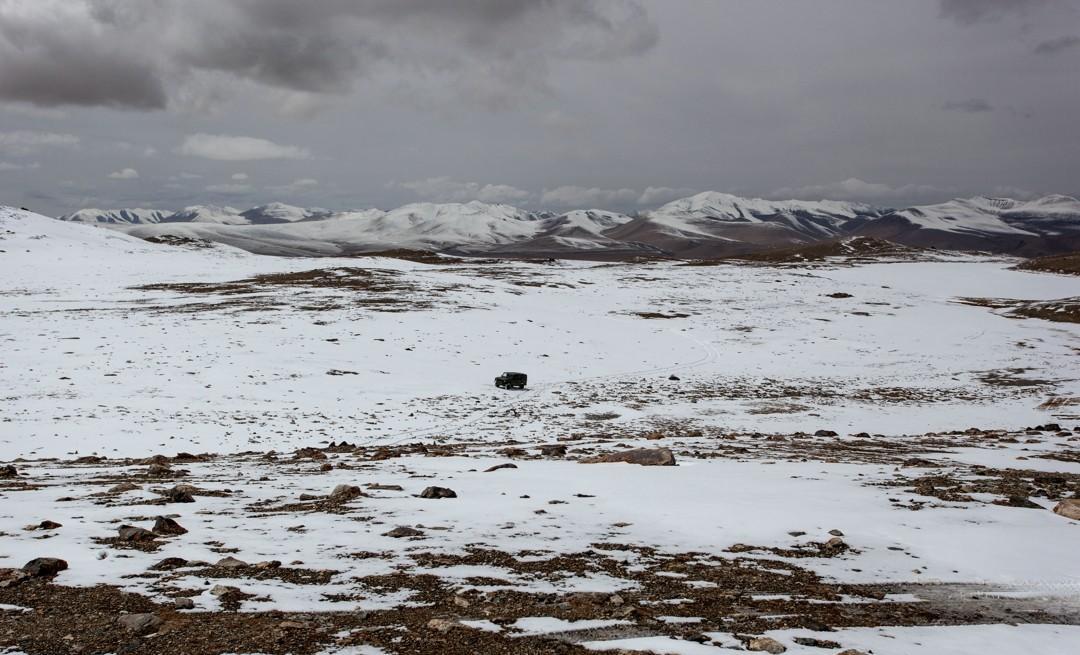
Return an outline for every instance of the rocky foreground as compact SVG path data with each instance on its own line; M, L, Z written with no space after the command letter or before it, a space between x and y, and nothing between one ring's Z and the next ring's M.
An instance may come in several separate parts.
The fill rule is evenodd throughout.
M705 428L605 438L570 436L547 443L411 443L379 447L327 442L288 453L180 454L136 460L88 456L70 460L15 461L0 468L6 569L0 570L0 646L24 653L582 653L601 648L683 653L732 651L854 653L846 629L873 626L951 626L995 623L1080 625L1078 591L1063 584L1076 562L1073 548L1080 524L1080 428L1045 425L1022 431L978 430L915 436L731 433ZM1011 548L1015 531L1025 531L1021 564L1002 558L998 578L984 576L975 547L990 559ZM945 520L948 532L926 540L921 532L940 529Z

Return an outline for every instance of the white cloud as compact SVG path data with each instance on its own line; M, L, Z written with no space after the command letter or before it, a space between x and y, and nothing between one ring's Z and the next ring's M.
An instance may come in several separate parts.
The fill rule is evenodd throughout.
M894 200L914 200L924 198L934 198L951 193L955 190L926 185L911 184L895 187L886 184L869 182L853 177L836 183L798 187L785 187L774 190L769 196L778 199L792 199L815 200L827 199L836 200L886 201Z
M319 186L319 181L313 178L301 178L284 185L267 186L266 189L274 193L291 194L303 192Z
M249 176L245 173L234 173L231 177L232 180L237 181L245 181L249 179Z
M259 138L199 133L187 136L177 151L179 154L223 161L239 161L277 159L308 159L311 153L306 149L294 146L278 144L268 140Z
M108 175L109 179L126 180L136 179L139 178L139 174L136 169L130 168L126 168L113 172Z
M0 132L0 152L5 152L14 155L24 155L33 153L47 147L72 148L77 147L80 142L79 137L68 134L19 130L21 131Z
M1031 200L1040 197L1042 194L1018 187L1006 185L1000 185L993 188L992 195L1000 197L1005 197L1020 200Z
M439 202L464 202L475 200L490 203L510 203L528 199L531 193L516 187L502 184L482 184L475 182L460 182L444 176L400 183L391 183L392 187L399 187L412 191L422 198Z
M578 208L617 206L624 206L636 203L642 195L639 191L628 188L615 189L591 188L576 186L563 186L553 189L545 189L541 197L541 204Z
M648 206L661 205L678 199L687 197L695 194L696 190L685 188L659 187L654 187L650 186L645 189L638 199L637 204L644 206Z
M205 187L205 190L209 192L223 194L243 194L251 191L252 186L245 184L219 184L215 185L210 185Z

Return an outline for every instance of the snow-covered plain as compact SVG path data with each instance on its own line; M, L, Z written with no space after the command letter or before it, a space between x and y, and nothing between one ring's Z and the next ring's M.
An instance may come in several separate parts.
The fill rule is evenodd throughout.
M1031 497L1044 510L991 504L999 497L986 492L970 501L926 501L897 479L923 469L899 469L896 458L822 455L862 434L882 448L908 448L970 477L969 465L1079 474L1080 463L1039 457L1076 449L1076 436L1043 432L1028 440L937 442L932 450L918 435L977 427L1015 431L1044 423L1076 424L1080 325L1008 318L956 298L1052 299L1080 295L1077 278L1012 271L1012 261L957 257L948 261L779 267L564 263L426 264L379 258L316 260L260 257L223 246L201 249L151 244L121 233L0 209L0 461L16 461L34 488L0 493L0 567L15 566L44 553L70 562L58 584L114 584L158 599L193 590L197 613L219 607L196 572L180 573L166 585L141 573L166 556L214 562L226 553L249 562L277 560L337 573L319 584L270 579L214 578L253 594L244 611L377 610L424 602L407 589L378 593L356 580L401 571L432 575L461 590L514 589L534 594L641 593L643 583L629 572L661 570L651 554L604 550L630 568L536 574L499 565L417 559L426 554L458 555L479 549L515 554L518 562L587 554L598 543L630 544L666 553L793 563L834 583L978 585L1040 597L1043 607L1075 606L1080 595L1080 525L1053 513L1048 498ZM998 626L850 630L824 637L876 652L1016 652L1016 643L1039 645L1030 652L1060 653L1077 639L1076 627ZM580 465L575 457L538 459L497 452L509 446L527 450L561 441L588 454L622 444L675 449L680 466ZM152 551L118 550L103 540L124 522L141 525L160 510L189 530ZM659 653L727 652L737 641L718 632L710 646L653 635L580 639L590 648L651 649ZM289 459L294 449L343 441L364 447L446 446L446 457L414 450L377 463L344 450L323 460ZM281 510L304 494L322 497L338 484L359 485L369 494L336 511ZM174 466L189 472L182 480L147 478L136 458L182 452L220 455ZM154 510L155 491L177 481L226 493ZM850 549L836 557L794 558L766 550L801 548L825 541L838 528ZM524 393L495 390L491 378L505 370L526 371L531 383ZM563 619L539 617L504 624L509 634L532 635ZM416 497L430 484L453 488L460 497L438 501ZM408 541L383 535L396 526L415 526L423 535ZM793 441L784 435L834 429L839 437ZM22 529L47 518L64 526L48 535ZM119 496L98 494L121 479L140 484ZM294 275L315 269L333 271L318 285ZM590 629L619 629L620 620L593 617ZM281 452L284 465L240 453ZM112 459L72 467L70 460L90 454ZM714 584L690 575L687 590ZM275 274L230 288L219 284ZM517 468L484 472L512 460ZM665 626L696 625L675 617Z

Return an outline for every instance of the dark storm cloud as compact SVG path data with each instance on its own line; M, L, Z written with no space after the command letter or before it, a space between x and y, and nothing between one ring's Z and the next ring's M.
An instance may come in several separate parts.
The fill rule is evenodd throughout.
M511 96L516 88L545 86L549 59L611 59L645 52L657 42L657 28L635 0L383 0L297 2L282 0L156 0L134 3L117 0L0 0L0 99L31 102L38 105L98 105L152 110L166 106L170 98L198 85L200 71L285 90L318 94L348 94L372 67L392 70L400 77L448 76L463 87L477 87L479 96Z
M125 51L114 43L99 41L84 31L58 28L53 24L0 14L0 98L22 101L41 106L68 105L127 107L138 109L160 109L166 105L165 88L146 58Z
M533 208L583 206L638 211L696 191L717 190L749 196L853 199L895 206L980 194L1077 193L1080 135L1073 125L1080 96L1073 56L1080 55L1080 7L1075 0L752 0L0 0L0 197L62 214L86 206L180 207L218 201L244 207L275 200L336 208L390 207L419 200L486 199ZM126 181L106 177L130 168L139 176ZM47 193L52 200L34 200L28 193Z
M1052 55L1068 49L1080 46L1080 36L1070 35L1060 37L1044 41L1038 44L1033 50L1036 54L1048 55Z
M994 111L994 107L989 102L984 99L974 98L961 101L955 101L947 102L943 105L943 109L950 111L957 111L965 113L981 113Z
M1047 0L941 0L940 11L942 17L956 21L962 24L972 24L984 21L996 20L1012 14L1020 14L1040 5L1046 4Z

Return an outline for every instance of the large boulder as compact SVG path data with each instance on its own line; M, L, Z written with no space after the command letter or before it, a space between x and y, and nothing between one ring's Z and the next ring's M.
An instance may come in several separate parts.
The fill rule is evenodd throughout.
M667 448L646 449L642 448L608 453L581 460L581 463L591 464L598 463L627 463L645 466L676 466L675 458L671 450Z
M155 633L163 623L162 619L151 613L138 613L120 616L116 622L125 630L136 635L145 635Z
M328 499L333 502L347 502L365 495L359 487L345 484L341 484L334 488L329 495Z
M56 558L37 558L30 561L22 567L23 571L32 577L51 577L68 568L68 563L64 560Z
M751 639L747 645L747 649L751 651L764 652L776 655L783 653L787 650L785 646L773 638L763 636Z
M406 526L399 526L381 535L394 538L402 538L421 537L425 535L422 531Z
M121 541L134 542L146 542L153 541L158 536L149 530L139 527L127 525L123 525L118 528L118 537Z
M231 556L224 557L214 564L215 567L224 568L243 568L251 565L247 562Z
M432 486L426 488L421 492L420 497L427 499L433 499L456 498L457 494L451 489L443 487Z
M1066 518L1080 521L1080 499L1075 498L1062 500L1054 508L1054 512Z
M186 534L188 531L172 518L161 516L157 516L152 531L159 535L179 535Z

